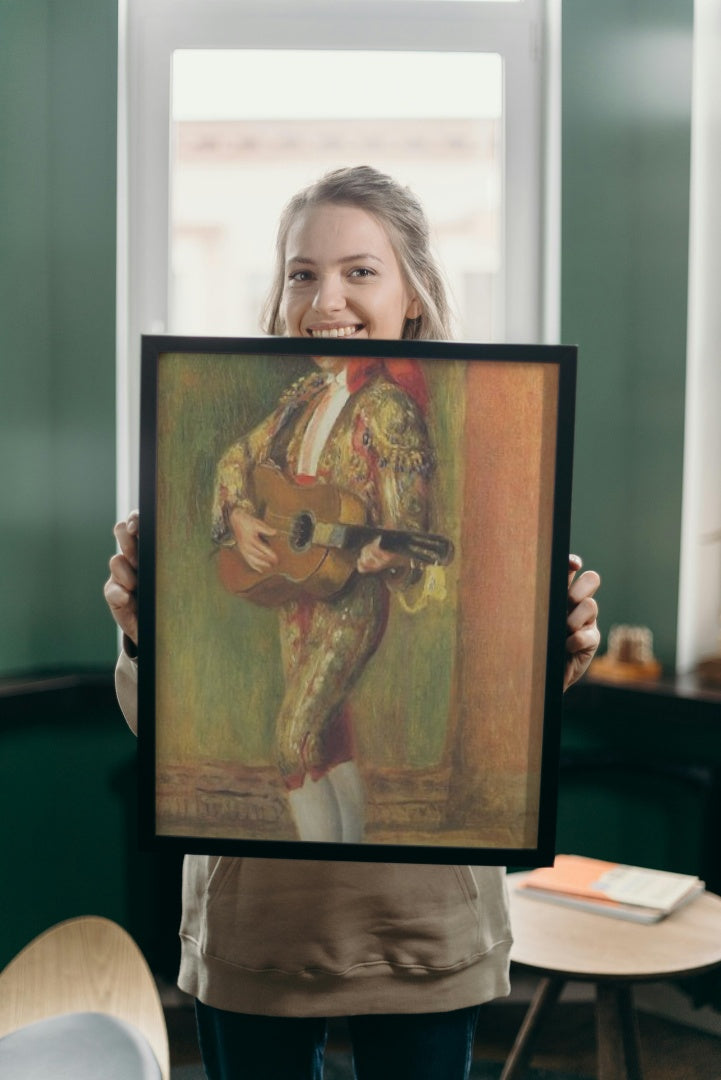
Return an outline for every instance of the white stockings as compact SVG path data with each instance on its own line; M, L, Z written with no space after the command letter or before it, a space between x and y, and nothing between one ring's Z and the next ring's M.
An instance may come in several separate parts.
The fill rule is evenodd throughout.
M334 767L316 782L307 775L302 786L289 792L290 809L301 840L308 841L357 843L362 840L364 828L364 785L358 769L354 762L348 761Z

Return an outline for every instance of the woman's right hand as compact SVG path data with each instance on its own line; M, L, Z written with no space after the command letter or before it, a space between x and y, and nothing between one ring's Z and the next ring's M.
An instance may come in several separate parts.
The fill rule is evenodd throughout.
M115 621L125 635L137 646L138 639L137 586L138 552L139 514L137 510L131 512L126 520L117 523L114 528L114 534L120 548L120 553L114 555L109 561L110 575L104 586L104 596Z
M260 573L266 572L274 567L278 561L278 556L267 543L267 539L276 535L276 531L261 520L256 518L240 508L236 507L230 515L229 520L240 553L250 568Z

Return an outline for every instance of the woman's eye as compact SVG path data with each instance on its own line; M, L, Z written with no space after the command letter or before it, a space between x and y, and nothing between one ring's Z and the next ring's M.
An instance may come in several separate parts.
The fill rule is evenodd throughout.
M374 271L367 267L358 267L353 269L350 273L350 277L361 278L365 278L369 277L374 276Z
M300 283L304 283L311 280L311 272L307 270L300 270L289 273L289 281Z

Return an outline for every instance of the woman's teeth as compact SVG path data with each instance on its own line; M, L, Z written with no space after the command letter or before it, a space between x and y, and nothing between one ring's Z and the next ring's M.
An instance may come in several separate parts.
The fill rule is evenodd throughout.
M354 334L360 329L359 325L348 326L328 329L310 330L310 334L315 338L337 338L350 336Z

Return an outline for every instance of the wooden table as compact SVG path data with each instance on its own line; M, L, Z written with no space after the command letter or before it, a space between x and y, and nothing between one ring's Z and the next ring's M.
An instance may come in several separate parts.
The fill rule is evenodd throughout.
M519 1080L531 1058L534 1040L541 1023L558 998L566 981L594 982L596 989L596 1020L599 1080L642 1080L636 1019L633 1008L632 984L693 975L721 966L721 898L709 891L656 924L643 924L590 913L526 897L515 887L525 874L508 874L514 944L511 953L512 961L543 975L503 1070L500 1080Z

